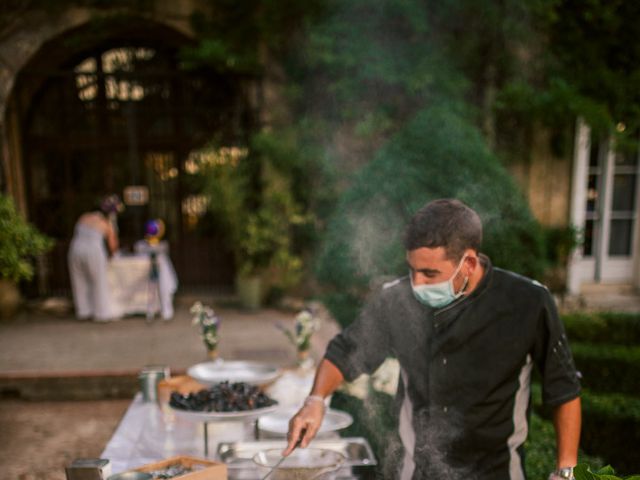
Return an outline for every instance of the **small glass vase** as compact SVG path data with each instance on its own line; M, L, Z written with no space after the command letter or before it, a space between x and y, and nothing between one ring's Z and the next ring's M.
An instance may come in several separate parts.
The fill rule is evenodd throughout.
M219 353L217 347L213 347L215 348L208 348L207 351L207 356L210 361L218 361L219 359Z
M311 369L314 364L313 360L310 356L310 349L304 349L300 350L297 350L297 359L296 364L299 369Z

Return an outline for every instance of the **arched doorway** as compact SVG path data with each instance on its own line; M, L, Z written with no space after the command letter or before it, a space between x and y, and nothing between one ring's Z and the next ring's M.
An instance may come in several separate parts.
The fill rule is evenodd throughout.
M235 147L244 145L247 134L252 129L253 117L246 92L251 80L227 73L186 71L181 64L180 49L190 40L163 26L134 19L119 19L117 24L84 27L68 33L44 46L17 78L14 99L22 137L22 153L26 195L30 220L58 242L50 258L48 283L53 292L67 290L66 251L76 218L105 193L115 192L121 195L129 186L148 193L148 201L140 205L130 204L120 219L121 244L126 248L142 237L144 221L160 217L165 220L173 258L182 285L231 285L233 276L232 258L226 247L224 232L217 227L215 220L206 217L197 169L190 168L194 153L214 138L218 144Z

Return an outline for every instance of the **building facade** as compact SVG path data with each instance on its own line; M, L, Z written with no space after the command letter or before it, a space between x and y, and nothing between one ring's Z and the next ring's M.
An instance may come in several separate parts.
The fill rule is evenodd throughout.
M0 152L2 163L0 187L14 197L20 210L43 231L57 239L56 248L49 261L47 281L53 291L67 288L66 251L76 217L91 207L98 195L113 192L124 195L128 207L121 219L121 233L125 247L141 237L145 219L161 218L165 221L173 256L182 285L230 285L235 271L222 229L206 215L207 199L200 194L202 183L198 165L242 157L243 134L268 122L267 115L281 107L268 78L250 78L224 73L189 71L179 67L182 52L196 41L191 20L194 13L212 8L210 3L196 0L146 1L144 10L121 6L129 2L113 2L113 7L93 8L61 6L48 10L18 11L2 24L0 48ZM570 294L593 292L598 285L636 292L640 287L640 229L639 212L640 166L637 152L617 153L610 140L592 138L589 126L578 120L572 153L559 157L550 150L549 132L541 128L535 132L530 157L508 167L527 195L532 212L543 225L559 227L573 225L583 240L571 254L562 280ZM210 138L217 138L218 148L209 147Z

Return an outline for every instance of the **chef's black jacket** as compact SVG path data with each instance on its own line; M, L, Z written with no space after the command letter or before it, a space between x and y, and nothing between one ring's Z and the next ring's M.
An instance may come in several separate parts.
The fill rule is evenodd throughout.
M493 267L487 257L481 255L485 273L477 287L468 295L443 308L434 310L418 302L414 296L408 276L387 284L367 301L359 318L331 341L324 356L341 371L347 381L352 381L361 374L374 372L388 356L398 358L401 372L397 395L397 415L403 454L398 457L394 479L405 480L431 479L512 480L525 478L522 447L528 432L531 369L535 365L541 374L543 399L547 405L555 406L576 398L580 391L580 385L565 333L549 291L539 283L514 273Z

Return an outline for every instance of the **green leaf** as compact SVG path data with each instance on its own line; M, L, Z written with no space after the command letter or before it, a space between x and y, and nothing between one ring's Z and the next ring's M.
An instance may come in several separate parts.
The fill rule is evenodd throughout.
M621 477L616 476L613 468L609 465L603 467L595 472L592 472L590 467L586 464L578 464L574 469L574 474L575 480L622 480ZM640 478L637 475L636 478Z

